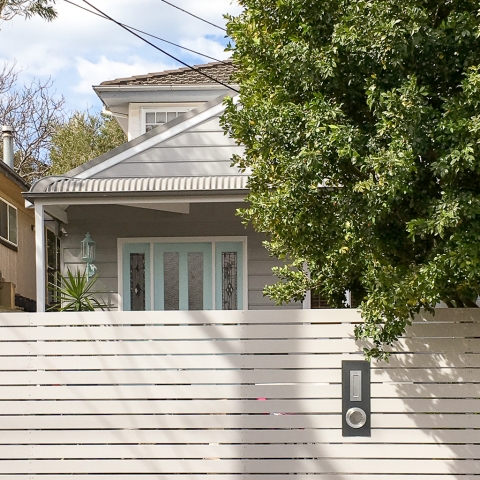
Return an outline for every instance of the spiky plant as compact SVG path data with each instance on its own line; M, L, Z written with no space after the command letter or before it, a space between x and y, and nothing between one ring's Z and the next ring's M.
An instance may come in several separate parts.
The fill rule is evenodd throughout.
M72 273L68 268L66 276L60 274L61 286L56 291L58 298L59 305L51 308L60 311L93 311L97 309L104 310L110 306L101 302L95 297L99 294L104 292L94 289L94 287L99 278L97 274L88 280L86 272L82 273L79 271Z

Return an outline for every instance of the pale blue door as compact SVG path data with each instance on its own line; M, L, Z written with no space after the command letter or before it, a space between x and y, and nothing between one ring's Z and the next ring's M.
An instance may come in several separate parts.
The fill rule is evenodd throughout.
M156 243L154 247L154 310L211 310L213 306L212 279L212 243Z

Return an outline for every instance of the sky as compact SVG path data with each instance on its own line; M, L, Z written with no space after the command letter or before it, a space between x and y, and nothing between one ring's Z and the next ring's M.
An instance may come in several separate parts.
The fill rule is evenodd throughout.
M53 79L55 95L64 95L68 112L89 109L93 112L101 109L101 104L91 87L107 80L178 68L183 66L143 42L113 23L78 8L61 0L56 0L58 18L50 23L38 18L25 19L19 16L9 21L0 22L0 64L17 61L21 82L28 83L35 78L42 80ZM173 42L219 59L228 58L229 54L223 51L228 41L223 31L188 15L159 0L88 0L94 5L116 20ZM168 0L173 4L224 28L226 22L222 14L238 15L241 10L236 0ZM148 37L152 42L189 64L201 64L213 61ZM90 8L81 0L71 0L78 4Z

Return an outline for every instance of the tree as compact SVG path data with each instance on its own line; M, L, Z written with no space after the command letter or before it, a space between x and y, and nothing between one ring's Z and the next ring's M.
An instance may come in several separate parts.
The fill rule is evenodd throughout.
M101 114L91 114L87 112L75 112L66 123L57 126L53 135L50 156L51 165L49 175L60 175L120 145L126 141L125 135L114 118Z
M53 82L49 80L44 81L34 80L28 85L19 85L18 74L15 64L9 66L5 64L0 70L0 125L10 125L14 127L15 170L29 182L42 177L48 170L48 153L51 146L50 141L53 133L59 124L63 123L64 111L64 99L52 91Z
M29 18L33 16L38 16L48 21L52 21L58 15L53 6L55 4L55 0L0 0L0 19L5 20L9 20L16 16L24 16L25 18Z
M245 146L245 155L234 159L241 168L251 168L249 206L242 212L245 219L270 236L269 250L278 257L294 259L284 268L276 269L281 281L264 291L279 303L302 299L308 289L318 289L333 307L343 305L345 289L364 300L361 305L364 323L356 329L357 338L370 338L373 343L366 356L387 358L385 347L396 341L421 307L431 311L442 300L450 307L473 307L480 290L480 22L478 2L469 0L282 0L243 0L244 12L235 18L229 17L228 32L236 44L231 46L240 90L239 104L229 100L223 122L230 134Z

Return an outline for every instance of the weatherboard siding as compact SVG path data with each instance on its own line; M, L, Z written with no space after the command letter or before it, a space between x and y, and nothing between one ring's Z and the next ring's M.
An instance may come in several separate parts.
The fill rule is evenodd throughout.
M96 257L95 264L100 275L99 288L107 292L104 296L116 307L118 300L117 238L166 237L186 237L247 236L248 280L248 309L261 309L276 308L270 299L263 297L262 290L265 285L274 283L275 279L270 271L272 267L281 264L277 259L271 258L262 244L265 237L242 225L240 219L234 212L243 204L223 203L210 204L190 204L190 214L179 214L138 208L117 206L72 206L68 209L69 221L67 227L67 235L63 237L62 242L64 269L85 268L80 260L80 243L87 230L96 242ZM301 308L301 304L291 304L279 308Z
M131 157L118 164L95 175L91 178L147 177L178 176L231 175L239 175L239 170L231 165L232 156L243 154L243 147L236 144L234 140L225 135L219 123L219 117L214 117L190 129ZM137 122L132 120L132 124L140 122L140 116ZM135 131L131 138L138 136Z

